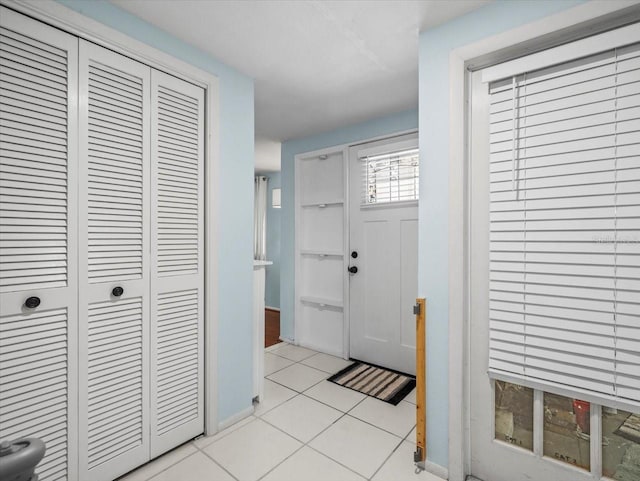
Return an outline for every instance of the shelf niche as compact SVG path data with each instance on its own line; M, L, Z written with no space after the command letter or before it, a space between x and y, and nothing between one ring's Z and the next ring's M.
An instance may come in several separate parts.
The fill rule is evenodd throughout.
M346 266L345 261L346 244L345 235L345 163L343 150L318 154L303 154L296 157L296 296L295 317L296 321L295 340L300 345L329 354L340 356L345 355L344 344L344 295Z

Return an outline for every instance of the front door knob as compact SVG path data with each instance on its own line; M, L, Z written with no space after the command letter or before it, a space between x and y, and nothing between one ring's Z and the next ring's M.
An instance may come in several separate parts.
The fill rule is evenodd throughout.
M356 266L352 266L348 268L348 271L353 274L357 273L358 272L358 268Z

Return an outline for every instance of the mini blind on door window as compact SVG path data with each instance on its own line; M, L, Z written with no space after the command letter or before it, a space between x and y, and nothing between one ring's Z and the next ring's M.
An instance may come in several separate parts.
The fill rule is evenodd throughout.
M530 387L574 393L584 399L637 408L640 404L640 43L490 83L490 331L489 370L493 377L514 379Z
M363 181L362 194L362 205L368 205L393 202L418 200L419 186L419 165L418 149L406 150L379 155L363 157L360 160L362 164L362 177Z

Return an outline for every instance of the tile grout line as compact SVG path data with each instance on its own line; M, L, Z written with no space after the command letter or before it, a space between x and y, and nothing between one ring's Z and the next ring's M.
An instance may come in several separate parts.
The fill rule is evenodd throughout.
M270 374L265 374L264 378L267 379L267 377L291 366L297 362L281 356L277 356L276 354L271 354L279 358L291 362L291 364L289 364L272 372L268 373Z
M309 444L347 415L347 413L338 410L342 415L311 438L309 441L305 442L301 441L277 426L274 425L267 420L261 419L266 423L290 437L303 444L302 445L279 463L258 479L258 481L262 479L306 446L310 449L356 474L364 479L364 476L338 461L332 458L326 454L319 451ZM302 393L297 394L302 396Z
M206 435L200 438L195 438L191 441L197 449L203 450L207 447L216 442L226 437L231 434L245 425L250 423L254 420L250 420L250 418L257 418L256 414L251 414L237 422L221 431L208 437L213 438L219 436L217 439L212 439L211 441L201 448L194 443L201 439L207 439ZM237 427L223 435L222 433L236 426ZM241 427L237 425L243 423Z
M405 440L401 439L400 441L391 452L385 459L382 463L374 472L370 478L367 479L372 480L378 473L386 464L399 448Z
M240 481L238 480L240 479L235 476L228 470L218 462L211 456L205 451L196 446L197 449L215 464L218 466L231 477L231 478L236 481ZM256 421L254 420L246 424L251 424L249 423Z
M292 453L287 456L281 461L266 472L262 475L258 477L256 481L259 481L263 479L276 469L293 456L300 451L306 446L306 444L302 444L297 448L292 452ZM276 427L268 423L271 426L275 428ZM298 439L291 437L297 441L298 441Z
M323 404L336 410L342 414L328 426L315 435L306 443L296 438L279 427L262 418L266 414L299 396L304 396L304 392L312 388L325 381L327 377L308 387L303 391L298 391L266 377L264 378L296 393L295 395L266 411L259 416L257 418L291 438L301 443L301 446L261 476L259 477L257 481L261 480L267 476L305 447L309 448L355 473L360 476L359 474L343 465L335 460L319 452L308 444L311 442L345 416L347 413L337 409L325 403ZM306 367L325 373L330 377L331 373L326 372L301 363L306 359L308 359L320 353L317 353L299 361L294 361L289 367L295 364L301 364ZM314 400L320 403L321 401ZM310 399L314 398L306 397Z
M148 466L152 463L160 459L164 456L177 450L187 445L193 445L193 440L189 440L181 445L166 453L160 456L129 472L124 474L116 479L116 481L126 481L126 478L134 474L135 472ZM198 449L195 445L196 451L185 455L185 456L178 459L173 463L162 469L156 473L151 475L152 476L144 477L144 481L149 481L163 473L184 460L196 454Z
M276 355L280 357L294 362L297 363L323 353L313 351L314 353L310 355L299 360L295 360L288 358L287 357L276 353L278 350L286 348L287 346L282 346L277 349L275 349L272 351L267 351L268 353ZM307 349L300 346L296 346L292 344L288 344L288 346L293 346L299 348L303 349Z
M369 398L377 399L367 395L350 408L346 411L343 411L320 400L314 398L306 394L306 391L296 394L307 397L307 398L320 403L335 410L339 411L352 418L376 428L401 439L405 440L416 425L414 424L407 435L401 436L358 417L351 413L353 410ZM279 404L263 414L266 414L288 402L295 398L297 396L294 396ZM316 385L310 387L310 389L321 383L317 383Z
M302 444L298 448L268 471L258 478L258 481L266 476L281 465L298 452L307 446L317 452L319 452L307 444L312 441L323 432L328 429L340 419L346 415L346 412L339 411L342 415L332 423L316 435L306 443L300 440L264 419L262 419L262 416L298 396L303 394L304 391L300 392L295 390L276 381L269 379L271 381L296 393L295 395L259 415L251 414L255 418L237 429L242 429L243 427L256 421L256 420L260 420L289 437ZM192 443L197 450L201 452L231 476L235 481L239 480L236 477L220 464L206 452L192 442ZM306 367L325 373L326 372L301 363L302 361L320 353L317 353L299 361L292 361L292 364L281 369L282 370L295 364L301 364ZM353 472L362 477L359 473L356 472L327 456L321 453L319 453ZM234 432L235 430L205 446L208 447ZM310 389L326 380L325 378L310 386L306 390ZM325 404L327 407L332 407L326 404ZM264 379L268 379L266 375ZM365 400L363 399L357 404ZM326 373L330 376L332 374ZM281 356L283 359L287 359Z
M347 413L344 413L353 419L357 420L366 424L372 427L374 427L388 434L390 434L398 438L402 441L404 441L406 434L404 437L380 427L373 424L367 421L361 419L351 414ZM412 431L414 426L412 426L411 429Z
M368 480L371 481L378 473L386 464L390 459L393 456L406 440L409 436L415 427L415 424L409 431L402 439L400 443L395 447L389 455Z
M322 404L326 406L346 414L348 412L355 407L361 403L364 399L359 400L354 406L350 408L346 411L343 411L321 400L314 398L307 394L306 393L307 391L304 392L299 394L307 398ZM313 387L317 386L317 384L309 388L310 389Z
M347 416L392 435L399 439L399 443L391 450L391 452L369 478L364 479L370 480L374 478L377 474L406 440L416 426L415 422L406 435L400 436L387 430L359 418L350 413L369 398L377 399L374 397L362 393L365 397L358 402L345 412L341 417L337 419L329 426L320 432L309 441L307 445L318 437L332 426L342 419ZM344 465L326 454L321 452L309 445L309 448L355 473L359 476L365 478L363 475ZM304 393L320 383L315 384L299 394L324 404L335 409L337 408L312 398ZM403 400L400 402L406 402L409 404L414 404L407 401Z
M292 397L280 403L259 415L252 414L246 418L253 417L254 419L247 421L241 426L213 441L202 448L195 444L195 439L188 441L176 449L188 444L194 447L196 451L186 455L150 477L146 477L144 481L151 481L156 477L199 452L229 475L235 481L240 480L204 450L234 432L258 420L263 422L301 444L298 448L258 478L256 481L262 480L301 450L306 447L323 457L339 465L363 479L369 480L373 479L406 440L414 429L415 425L403 437L354 416L351 412L370 397L362 393L365 396L345 412L322 401L313 398L305 393L309 390L327 380L327 377L307 387L304 391L298 391L266 376L264 377L270 381L295 393ZM352 419L359 421L393 436L399 440L391 452L368 478L313 447L309 444L347 416ZM302 441L261 417L295 398L298 396L303 396L308 399L318 402L341 413L341 415L330 424L315 435L307 442ZM331 376L332 374L325 371L303 363L304 361L322 353L316 353L297 361L278 355L273 351L268 352L293 363L269 374L269 376L297 364L307 367Z
M298 391L282 383L266 377L264 378L282 387L292 391L296 394L290 398L270 408L270 409L259 415L254 415L261 418L264 415L270 412L276 408L289 401L298 395L302 395L308 398L332 408L345 413L349 412L369 397L373 397L365 394L361 393L364 397L353 406L346 411L342 411L331 405L323 401L316 399L305 393L311 389L328 380L328 378L323 379L312 385L308 387L303 391ZM327 377L331 377L332 373L326 373L330 375ZM382 429L377 426L374 426L380 429ZM312 367L305 365L303 366ZM353 390L351 391L359 392ZM413 403L407 402L409 404ZM385 430L383 431L390 432Z
M300 362L293 362L292 364L283 368L278 370L277 372L280 372L286 369L290 368L296 364L298 364L302 366L303 367L311 369L319 372L323 374L328 376L323 379L324 380L325 380L332 375L320 369L319 369L303 364ZM269 376L271 376L276 373L269 374L269 375L264 377L266 378L265 379L273 380L268 377Z
M297 394L302 394L306 391L327 380L326 378L323 379L313 384L308 387L303 391L298 391L292 388L272 379L266 378L264 378L278 385L294 392Z
M322 380L301 392L295 390L290 387L269 379L273 382L281 386L296 392L296 395L286 400L257 417L272 427L295 440L302 443L302 445L279 463L269 470L256 481L260 481L305 447L307 447L322 456L334 462L364 479L371 480L382 468L404 442L414 429L415 424L411 427L406 435L400 436L350 414L349 413L361 404L368 398L373 396L364 395L362 399L346 411L336 409L335 407L306 395L305 392L313 388L327 379ZM376 469L372 475L368 478L359 473L335 459L311 446L310 443L316 439L346 416L352 419L359 421L393 436L398 439L398 443L380 465ZM263 416L286 403L296 398L298 396L303 396L340 412L341 416L334 421L315 435L306 443L288 433L279 427L262 418ZM294 362L307 367L312 367L302 363L303 360Z

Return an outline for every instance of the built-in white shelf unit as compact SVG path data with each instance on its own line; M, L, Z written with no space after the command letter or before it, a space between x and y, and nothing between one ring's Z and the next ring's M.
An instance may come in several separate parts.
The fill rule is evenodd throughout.
M300 345L333 355L344 356L346 352L345 316L346 260L346 212L345 208L346 168L344 150L336 149L296 155L296 181L295 185L296 213L296 244L295 341Z

